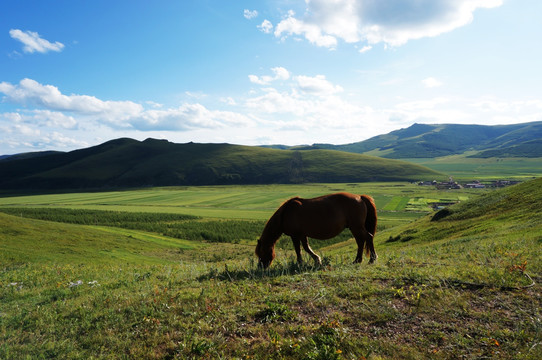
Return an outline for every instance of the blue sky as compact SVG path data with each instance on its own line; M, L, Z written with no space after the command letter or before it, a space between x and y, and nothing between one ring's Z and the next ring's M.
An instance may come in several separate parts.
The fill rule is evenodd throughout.
M542 45L542 2L535 0L295 0L232 1L214 0L184 1L87 1L77 0L51 1L3 0L0 8L0 154L47 150L70 150L95 145L117 137L164 138L174 142L224 142L250 145L273 144L351 143L418 123L508 124L542 120Z

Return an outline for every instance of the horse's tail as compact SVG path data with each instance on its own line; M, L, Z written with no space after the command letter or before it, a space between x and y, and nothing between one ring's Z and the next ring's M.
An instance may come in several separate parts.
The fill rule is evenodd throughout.
M374 200L371 196L367 195L361 195L361 198L365 204L367 209L367 215L365 221L365 229L371 234L370 240L365 243L365 251L368 256L371 252L374 253L374 245L373 240L376 233L377 225L377 213L376 206Z

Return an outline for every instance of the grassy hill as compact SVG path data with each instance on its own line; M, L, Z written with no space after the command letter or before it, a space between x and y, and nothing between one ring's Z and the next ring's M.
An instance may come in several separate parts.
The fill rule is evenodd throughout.
M470 151L476 151L470 157L542 157L542 148L539 141L542 136L542 121L522 124L489 126L475 125L445 124L414 124L407 128L394 131L387 134L377 136L364 141L344 145L316 144L309 146L299 147L299 149L331 149L356 153L367 153L389 158L403 159L410 158L432 158L460 154Z
M302 152L223 144L176 144L163 140L148 139L142 142L130 139L116 139L97 146L65 153L40 154L40 156L21 156L0 161L0 189L69 189L159 186L181 185L249 184L320 182L351 182L413 180L437 177L441 174L421 166L393 160L384 160L376 157L325 150Z
M181 242L164 236L121 229L53 223L0 214L0 358L123 358L340 359L440 359L461 358L538 359L542 357L541 335L542 229L542 178L466 201L398 228L388 229L377 234L375 246L380 257L375 265L352 265L355 243L351 240L321 249L324 267L298 266L292 262L294 251L278 249L277 258L269 271L257 270L254 259L254 245Z
M67 263L93 263L104 264L117 262L137 264L162 264L171 262L173 258L171 254L180 250L188 250L201 249L201 243L172 238L141 231L133 231L108 227L100 228L36 220L14 216L10 216L0 212L0 265L9 267L13 265L39 263L44 264Z

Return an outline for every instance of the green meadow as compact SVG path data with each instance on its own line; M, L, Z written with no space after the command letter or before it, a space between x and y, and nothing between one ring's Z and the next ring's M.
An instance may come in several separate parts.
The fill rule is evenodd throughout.
M170 187L123 191L83 193L52 194L28 196L14 196L0 198L0 208L26 207L35 208L59 208L120 211L125 212L146 212L191 215L206 218L267 220L283 201L295 196L313 197L328 193L343 191L373 196L379 210L385 212L401 212L408 206L415 212L414 217L430 211L427 203L442 201L461 201L488 191L477 189L465 189L458 191L437 191L434 187L420 186L410 183L391 182L385 183L321 184L286 185L207 186L193 187ZM410 220L413 214L402 214Z
M542 324L540 284L542 280L542 248L541 179L499 190L441 190L405 183L325 184L162 188L112 192L0 197L0 359L62 358L71 359L449 359L454 358L538 359L542 357ZM347 231L329 242L310 241L324 259L322 267L315 267L307 256L304 266L298 265L288 238L279 240L276 260L266 272L258 268L253 251L264 223L281 203L292 196L310 197L337 191L371 194L375 198L379 214L379 225L375 243L379 258L375 265L353 265L356 244ZM430 207L431 202L455 202L459 203L435 213Z
M542 160L540 157L536 158L519 157L511 158L501 158L497 157L487 158L480 158L468 157L475 152L466 152L465 154L448 156L433 158L418 158L408 159L408 161L421 165L426 166L434 170L453 176L455 180L467 181L478 180L496 180L511 179L524 181L533 179L542 176Z

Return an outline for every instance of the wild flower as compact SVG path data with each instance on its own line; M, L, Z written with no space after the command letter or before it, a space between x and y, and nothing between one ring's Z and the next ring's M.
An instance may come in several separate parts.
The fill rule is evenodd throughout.
M21 290L23 286L23 283L19 282L12 282L7 285L11 287L15 287L18 289L16 290Z
M69 286L70 288L75 287L81 286L83 284L82 280L78 280L75 282L70 282Z

